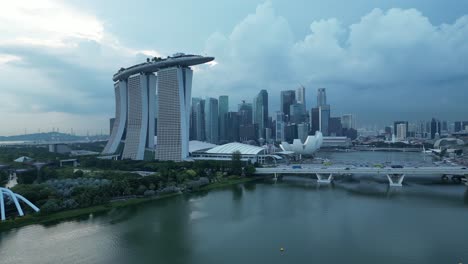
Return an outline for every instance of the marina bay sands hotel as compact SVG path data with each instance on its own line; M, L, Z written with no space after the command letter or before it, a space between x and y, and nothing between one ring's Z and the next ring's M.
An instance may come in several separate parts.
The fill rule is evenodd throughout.
M114 122L109 140L102 153L106 155L112 154L121 155L121 159L141 160L151 158L147 155L154 155L151 159L180 161L186 159L189 154L189 132L191 93L193 71L190 66L201 64L214 60L214 57L207 57L178 53L165 59L155 58L146 62L132 66L126 69L122 68L113 76L116 108ZM157 130L157 142L155 142L155 130ZM154 119L157 118L157 127Z

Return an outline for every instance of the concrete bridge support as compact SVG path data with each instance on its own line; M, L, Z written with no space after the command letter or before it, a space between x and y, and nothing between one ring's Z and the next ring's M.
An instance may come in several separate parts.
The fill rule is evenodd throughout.
M333 175L332 173L326 174L316 173L317 177L317 182L321 184L330 184L333 180Z
M406 174L387 174L387 177L389 182L389 186L392 187L402 187L402 183L404 179L405 175Z

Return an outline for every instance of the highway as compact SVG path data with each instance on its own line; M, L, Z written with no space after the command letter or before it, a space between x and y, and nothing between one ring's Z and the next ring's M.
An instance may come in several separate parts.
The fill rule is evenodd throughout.
M448 179L448 175L454 180L461 182L462 178L468 178L464 175L468 175L468 169L464 167L452 167L448 166L444 167L404 167L400 168L384 167L355 167L333 166L308 166L293 165L289 166L280 166L268 168L257 168L255 174L260 175L274 175L275 181L280 176L284 174L301 174L316 175L318 183L325 184L330 184L333 180L334 175L352 175L354 174L384 176L388 179L389 185L393 187L403 187L403 181L406 175L422 176L439 175Z
M374 167L367 167L323 166L301 166L301 168L292 168L292 166L277 166L279 167L265 168L257 168L255 174L272 174L276 173L283 174L314 174L318 173L323 174L367 174L376 175L383 174L381 175L394 174L417 175L468 175L468 169L461 167L435 167L437 166L429 167L412 167L394 168L388 167L384 168Z

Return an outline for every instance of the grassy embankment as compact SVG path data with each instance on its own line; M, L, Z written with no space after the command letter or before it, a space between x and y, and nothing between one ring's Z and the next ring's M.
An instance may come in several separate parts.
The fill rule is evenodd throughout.
M44 214L31 214L16 218L17 219L10 219L0 223L0 232L15 228L33 224L49 224L86 215L105 212L115 208L120 208L144 203L180 195L180 193L173 193L154 197L142 198L135 198L122 201L118 201L96 206L71 210L62 211L46 215ZM199 189L199 191L206 191L246 182L254 180L256 178L233 178L231 179L227 179L221 182L212 183Z

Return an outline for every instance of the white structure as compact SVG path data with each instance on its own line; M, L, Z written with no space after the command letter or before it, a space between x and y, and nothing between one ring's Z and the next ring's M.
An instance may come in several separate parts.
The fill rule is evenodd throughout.
M158 71L158 124L157 128L158 140L156 149L155 158L159 160L166 160L181 161L185 159L189 156L189 136L190 118L191 88L193 72L189 67L172 67Z
M12 200L17 210L19 216L23 216L25 214L24 213L19 202L19 200L23 201L25 203L29 206L35 211L38 212L40 211L38 207L37 207L28 200L22 196L18 194L14 193L9 189L1 187L0 188L0 215L1 221L7 220L6 219L5 206L5 202L4 195Z
M14 160L14 162L24 163L26 162L30 162L35 161L31 158L26 156L22 156Z
M356 129L356 121L354 115L350 114L346 114L341 117L342 128L351 129Z
M126 126L127 118L127 80L119 80L114 84L115 98L116 111L115 112L115 119L112 130L111 135L108 142L103 151L103 154L111 154L116 152L123 135Z
M402 123L398 124L397 125L397 131L396 138L399 140L405 140L406 138L407 132L407 128L406 124Z
M264 163L267 150L266 148L255 146L234 142L214 147L207 150L196 151L192 153L192 158L195 160L225 160L227 161L232 159L232 154L237 151L240 151L242 161L249 161L253 163L257 162L262 164Z
M306 108L305 91L305 87L301 85L296 90L296 100L298 104L300 104L304 105L304 109L308 109Z
M310 155L317 151L322 145L323 141L323 137L321 132L320 131L316 131L314 136L308 136L304 143L299 139L294 139L292 144L290 144L286 142L281 142L280 146L283 151L292 151L296 154L298 154L302 155L306 154Z
M57 143L55 144L49 144L49 152L63 154L71 153L72 150L71 149L67 144Z
M118 154L119 145L125 137L121 159L144 160L146 150L154 151L155 117L158 121L157 131L159 138L155 155L156 159L180 161L188 157L188 148L190 113L191 85L193 72L189 66L205 63L214 60L214 58L195 55L187 55L179 53L165 59L155 58L146 62L132 66L127 69L122 68L113 76L115 93L116 106L115 119L110 138L102 153L106 155ZM153 73L158 71L158 77Z
M346 137L323 137L323 143L322 147L345 147L350 147L351 145L351 139Z

